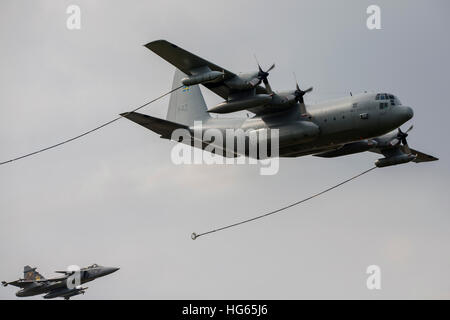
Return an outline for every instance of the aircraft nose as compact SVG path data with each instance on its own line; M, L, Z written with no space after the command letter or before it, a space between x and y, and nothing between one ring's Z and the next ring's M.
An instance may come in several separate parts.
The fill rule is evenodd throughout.
M407 120L411 120L409 119L413 118L414 114L414 112L412 108L410 107L405 107L405 114L407 118Z
M121 268L115 267L105 267L104 272L105 275L113 273L119 270Z

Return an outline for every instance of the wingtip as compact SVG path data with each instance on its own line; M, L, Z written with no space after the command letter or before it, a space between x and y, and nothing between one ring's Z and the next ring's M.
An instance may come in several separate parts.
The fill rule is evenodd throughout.
M170 44L170 42L167 42L169 41L162 39L158 39L160 40L155 40L147 43L142 46L144 46L149 49L151 50L156 46L162 44L166 44L166 43Z
M427 157L429 162L430 161L437 161L440 159L436 157L431 155L429 155Z
M134 112L125 112L120 114L119 115L126 118L128 118L126 117L133 113Z

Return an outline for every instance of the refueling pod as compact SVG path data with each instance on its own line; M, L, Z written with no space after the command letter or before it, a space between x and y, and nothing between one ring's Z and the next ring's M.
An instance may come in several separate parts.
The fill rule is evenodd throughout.
M197 75L195 75L184 78L181 80L182 84L186 86L190 86L198 84L221 81L224 77L224 72L214 71L208 71Z
M409 154L402 154L398 155L386 158L383 158L376 161L375 164L378 167L384 167L401 164L406 163L407 163L416 159L417 155Z
M220 104L215 106L208 110L209 113L220 113L218 114L229 113L239 111L251 108L256 107L270 103L272 100L272 96L265 94L257 94L248 98L233 100L226 101Z

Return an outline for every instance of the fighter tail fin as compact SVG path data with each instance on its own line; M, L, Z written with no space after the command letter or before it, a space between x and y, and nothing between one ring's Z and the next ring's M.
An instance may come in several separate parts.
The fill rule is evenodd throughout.
M167 120L177 123L189 126L193 125L195 121L204 121L210 118L210 115L207 111L207 107L202 94L198 85L191 86L187 86L173 92L170 97L169 106L167 114ZM181 79L187 76L177 68L174 75L172 88L174 89L182 84Z
M40 273L36 271L36 268L32 268L28 265L24 267L24 279L27 280L38 280L45 279Z

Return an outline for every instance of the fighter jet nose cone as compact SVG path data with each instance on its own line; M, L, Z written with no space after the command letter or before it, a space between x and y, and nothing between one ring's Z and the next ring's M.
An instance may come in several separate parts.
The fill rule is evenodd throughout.
M109 274L113 273L119 270L121 268L117 267L109 267L106 269L106 273Z

